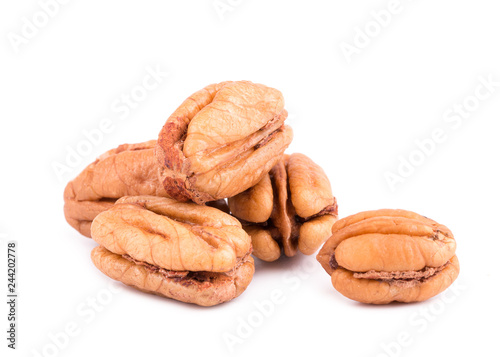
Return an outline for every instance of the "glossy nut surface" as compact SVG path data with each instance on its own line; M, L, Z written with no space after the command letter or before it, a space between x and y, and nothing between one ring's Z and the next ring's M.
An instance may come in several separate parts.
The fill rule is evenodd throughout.
M114 279L141 290L161 295L178 300L205 306L215 305L233 299L244 291L252 279L254 266L251 256L251 239L242 228L237 219L215 208L188 203L182 203L171 199L152 196L138 196L120 198L113 207L97 216L92 223L92 238L101 245L93 250L92 259L95 265L104 273Z
M302 154L297 153L290 155L285 155L259 183L240 194L228 199L231 213L242 221L244 228L252 238L253 248L253 255L265 261L273 261L281 257L281 252L290 257L296 255L299 250L304 254L313 254L331 234L331 227L337 219L337 205L336 200L332 193L330 183L324 171L308 157Z
M384 304L394 301L406 302L423 301L445 290L456 278L459 272L459 263L455 254L456 244L452 233L447 227L416 213L404 210L381 209L381 210L362 212L340 220L333 225L332 234L318 254L317 259L331 277L333 286L346 297L365 303Z
M291 141L293 136L291 128L284 125L287 114L281 92L272 88L246 81L224 82L210 85L192 95L170 116L159 134L156 150L156 155L162 168L161 174L163 185L170 196L180 201L191 200L199 204L236 195L259 182L275 164Z
M154 155L154 148L156 144L156 140L135 144L124 144L103 154L99 158L89 165L73 180L68 183L64 192L64 214L68 223L86 237L90 237L90 229L92 221L98 214L112 207L116 199L128 195L145 195L168 196L158 177L159 166Z

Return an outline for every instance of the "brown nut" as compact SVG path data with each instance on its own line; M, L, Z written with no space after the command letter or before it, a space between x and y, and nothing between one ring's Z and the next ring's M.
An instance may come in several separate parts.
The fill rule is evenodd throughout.
M210 85L190 96L169 118L159 134L156 155L163 169L161 175L164 186L169 196L181 201L191 200L199 204L236 195L259 182L276 163L292 139L293 134L291 128L283 124L287 116L282 95L278 90L247 81L225 82Z
M94 162L88 166L73 180L68 183L64 192L64 211L67 222L74 228L84 235L90 238L90 229L92 221L98 214L112 207L116 199L128 195L145 195L168 196L159 180L158 173L159 167L154 154L154 148L156 144L156 140L135 144L124 144L103 154Z
M286 256L295 256L298 250L307 255L313 254L331 234L331 227L337 219L337 205L336 200L332 193L330 183L324 171L308 157L302 154L296 153L291 155L285 155L259 183L247 190L235 196L228 199L230 210L234 216L242 220L245 229L252 238L253 254L264 261L274 261L280 257L282 248Z
M171 199L152 196L137 196L118 199L113 207L97 216L92 223L92 238L101 245L92 251L92 259L97 268L110 277L139 290L198 305L210 306L228 301L240 295L251 281L254 271L254 263L251 255L251 239L242 228L237 219L215 208L188 203L182 203Z
M448 228L430 219L412 212L403 210L384 209L372 211L362 212L342 219L335 223L331 230L333 234L324 245L316 258L331 277L332 283L336 290L348 298L365 303L384 304L394 301L407 302L423 301L443 291L453 283L459 272L459 263L455 254L456 244L452 233Z

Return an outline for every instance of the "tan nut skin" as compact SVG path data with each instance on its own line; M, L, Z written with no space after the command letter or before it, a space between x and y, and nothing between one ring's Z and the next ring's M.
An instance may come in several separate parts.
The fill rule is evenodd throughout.
M209 307L238 297L246 288L253 277L254 265L251 255L251 239L242 228L238 220L215 208L188 203L182 203L171 199L152 196L139 196L135 197L124 197L118 200L113 207L97 216L92 223L92 238L101 245L92 251L92 261L105 275L141 290L185 302Z
M159 166L154 155L155 140L150 141L136 144L124 144L103 154L99 158L89 165L73 180L68 183L64 192L64 212L67 222L84 236L90 237L90 229L92 221L98 214L112 207L116 199L128 195L145 195L168 196L158 177Z
M170 116L159 134L156 150L156 155L162 168L161 175L164 186L168 194L179 201L191 200L199 204L236 195L259 182L275 164L291 141L293 136L291 128L283 124L287 116L282 95L278 90L248 81L237 81L212 84L193 94Z
M448 228L430 219L410 211L402 210L383 209L358 213L340 220L333 225L332 234L318 254L317 259L331 277L333 286L346 297L363 303L386 304L393 301L406 302L423 301L445 290L457 278L459 271L459 263L455 254L456 244L452 233Z
M331 228L337 217L337 204L331 190L330 182L322 169L309 158L302 154L296 153L291 155L284 155L267 176L254 186L240 194L228 199L229 206L232 214L244 222L243 227L252 238L253 248L253 254L260 259L266 261L275 261L281 256L281 252L290 257L296 255L298 251L308 255L313 254L331 234Z
M334 287L343 295L353 300L364 303L375 304L387 304L394 301L403 302L407 303L424 301L446 290L455 280L459 273L460 268L458 260L455 254L450 260L448 265L439 273L427 279L423 282L415 286L404 288L386 282L369 279L358 279L353 277L353 273L348 270L340 268L335 270L331 276L331 280Z

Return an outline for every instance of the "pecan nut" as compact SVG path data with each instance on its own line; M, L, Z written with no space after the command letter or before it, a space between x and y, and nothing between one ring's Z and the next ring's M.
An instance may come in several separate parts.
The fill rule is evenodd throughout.
M163 169L161 175L164 186L168 194L179 201L191 200L199 204L233 196L256 184L276 163L292 139L293 134L291 128L283 124L287 116L282 95L278 90L246 81L226 82L210 85L190 96L169 118L159 134L156 150L156 155Z
M456 244L452 232L446 227L430 219L412 212L403 210L382 209L382 210L362 212L337 221L332 228L332 235L319 252L317 259L331 277L332 285L343 295L351 299L365 303L384 304L394 301L406 302L423 301L443 291L453 283L459 272L459 263L455 254Z
M128 195L145 195L168 196L159 180L158 173L159 167L154 154L155 140L136 144L124 144L101 155L96 161L89 165L73 180L68 183L64 192L64 211L67 222L74 228L84 235L90 238L90 229L92 221L98 214L112 207L116 199Z
M298 251L308 255L313 254L331 234L331 227L337 219L337 205L336 200L332 193L330 183L322 168L305 155L295 153L291 155L283 155L281 159L272 169L258 184L228 200L231 213L242 221L244 228L252 238L253 254L264 261L273 261L280 258L282 249L286 256L294 256Z
M232 299L240 295L251 281L254 271L254 263L251 255L251 239L242 228L237 219L215 208L188 203L178 202L172 199L152 196L138 196L120 198L112 208L98 215L92 223L92 238L101 245L92 251L92 259L97 268L110 277L143 291L190 303L206 306L212 306Z

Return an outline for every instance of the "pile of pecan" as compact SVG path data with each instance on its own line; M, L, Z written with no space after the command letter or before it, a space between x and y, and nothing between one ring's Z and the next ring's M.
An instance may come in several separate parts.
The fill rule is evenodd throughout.
M282 94L276 89L246 81L211 84L191 95L169 117L155 140L137 144L124 144L103 154L67 185L64 194L64 211L67 222L82 234L95 240L99 245L92 250L91 258L96 267L111 278L143 291L194 304L210 306L228 301L240 295L251 282L255 269L252 255L264 261L276 261L283 255L291 258L299 252L311 256L328 239L317 258L332 277L333 286L347 297L369 303L423 300L444 290L456 277L458 270L452 233L435 222L412 213L381 213L338 221L337 203L324 170L308 157L300 153L284 154L293 137L291 128L284 123L288 115ZM431 249L427 255L413 256L409 253L418 250ZM434 260L425 260L432 252Z

